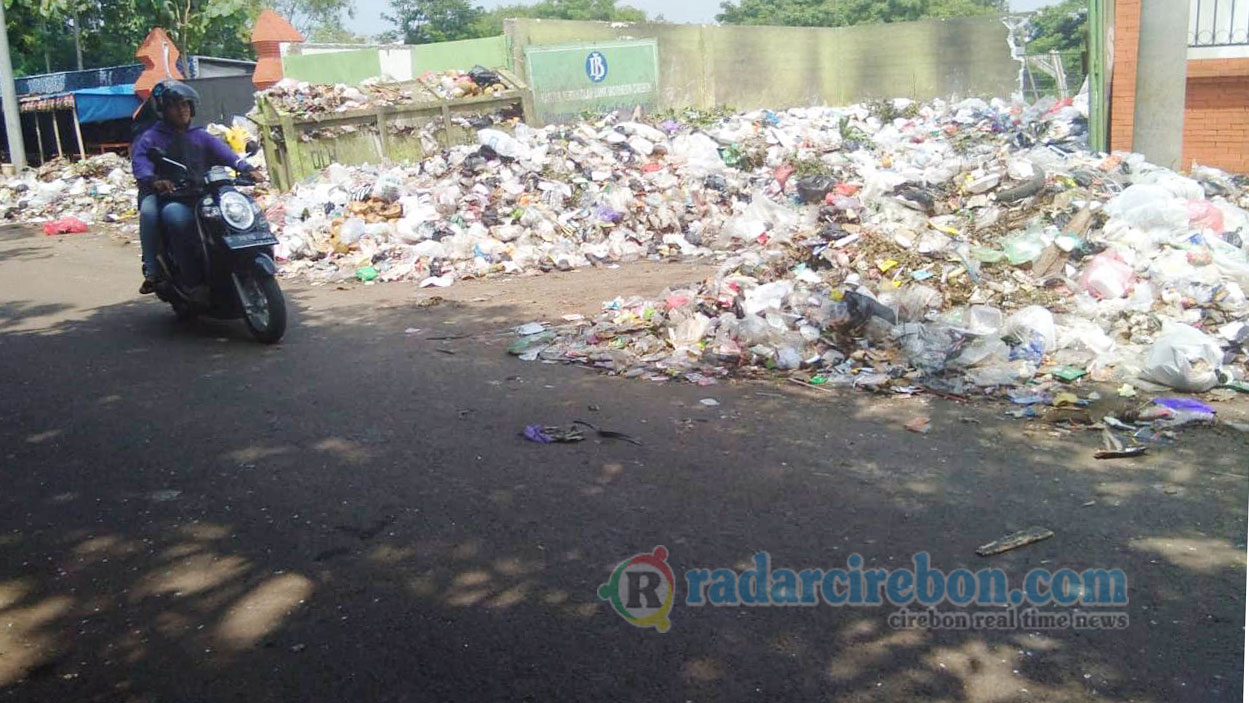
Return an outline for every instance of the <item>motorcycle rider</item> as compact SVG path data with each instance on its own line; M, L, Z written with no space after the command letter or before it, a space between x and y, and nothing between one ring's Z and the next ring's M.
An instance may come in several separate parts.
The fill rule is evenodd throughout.
M132 146L132 169L139 188L140 233L144 281L139 292L144 295L154 292L161 272L156 260L162 229L167 233L180 263L195 261L195 218L192 199L167 197L176 187L167 164L153 162L148 153L153 146L165 150L168 159L186 165L189 172L174 177L189 179L189 183L198 183L209 167L222 165L247 173L258 182L263 181L263 175L243 158L234 153L224 141L191 124L199 99L198 93L187 84L174 80L165 80L155 85L151 94L152 104L161 119L141 135ZM207 293L206 286L196 279L197 267L190 265L185 273L193 296L204 297Z

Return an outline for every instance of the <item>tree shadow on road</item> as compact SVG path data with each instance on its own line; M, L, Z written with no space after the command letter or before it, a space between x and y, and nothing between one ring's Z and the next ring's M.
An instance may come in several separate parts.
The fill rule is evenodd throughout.
M5 486L0 506L0 690L18 699L160 701L588 699L1071 701L1110 697L1148 701L1235 700L1242 692L1246 488L1243 438L1212 429L1186 433L1141 461L1114 463L1091 460L1097 433L1002 420L1000 405L847 393L818 395L773 382L734 382L706 388L609 377L578 367L520 362L504 354L510 326L528 321L510 304L327 306L306 290L291 288L291 332L279 347L254 345L239 322L175 323L149 300L98 308L84 319L0 334ZM686 607L682 573L691 568L748 568L753 554L767 550L775 568L844 568L852 552L869 567L899 568L923 550L940 569L1002 567L1015 584L1032 568L1124 568L1129 580L1131 626L1125 631L893 629L887 621L891 606L790 608ZM665 545L678 580L678 602L667 634L631 627L595 595L622 559ZM526 424L567 424L578 418L638 438L642 446L595 436L568 446L532 444L517 435ZM1034 523L1056 531L1050 540L990 558L975 557L976 546ZM931 434L907 433L902 422L919 413L932 417Z

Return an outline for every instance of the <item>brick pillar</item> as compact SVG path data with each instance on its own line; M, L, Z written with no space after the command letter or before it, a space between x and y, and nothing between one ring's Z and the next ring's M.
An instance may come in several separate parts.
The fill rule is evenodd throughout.
M251 42L255 48L258 58L253 77L253 85L262 90L271 86L284 78L280 47L282 42L302 42L306 39L286 20L271 9L264 9L257 18L251 37Z
M1115 0L1113 75L1112 80L1110 142L1111 150L1132 151L1140 27L1141 0Z

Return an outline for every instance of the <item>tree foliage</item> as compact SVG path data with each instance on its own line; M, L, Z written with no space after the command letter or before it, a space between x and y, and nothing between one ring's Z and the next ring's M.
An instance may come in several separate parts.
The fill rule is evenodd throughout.
M408 44L421 44L479 37L474 27L484 11L478 6L471 5L467 0L391 0L392 14L384 14L382 18L396 25L396 31L383 38L391 41L398 40Z
M324 36L344 37L352 35L344 28L343 17L355 17L354 3L350 0L272 0L267 5L288 21L306 37L319 41L330 41L319 37Z
M73 20L78 17L85 68L135 63L136 48L153 27L164 27L184 55L196 54L241 59L254 59L250 36L255 17L269 3L264 0L4 0L14 70L19 76L76 68ZM299 28L314 33L323 26L341 27L341 17L351 11L351 0L278 0L274 4L281 14L293 16Z
M1027 49L1029 54L1045 53L1051 51L1078 51L1084 48L1087 37L1088 0L1066 0L1058 4L1043 8L1034 14L1029 21L1027 29Z
M502 35L504 20L510 18L527 18L595 21L640 22L648 20L645 12L633 7L619 4L617 0L542 0L536 3L507 5L488 11L465 0L392 0L392 14L383 17L396 25L396 30L382 36L383 41L401 41L412 44Z
M524 18L593 21L628 22L644 22L649 19L644 11L627 5L619 5L617 0L544 0L531 5L518 4L503 6L483 14L478 23L477 30L480 36L494 36L502 33L504 20L511 18Z
M806 26L837 26L908 21L929 18L943 18L1001 13L1007 10L1005 0L736 0L724 0L717 21L727 24Z

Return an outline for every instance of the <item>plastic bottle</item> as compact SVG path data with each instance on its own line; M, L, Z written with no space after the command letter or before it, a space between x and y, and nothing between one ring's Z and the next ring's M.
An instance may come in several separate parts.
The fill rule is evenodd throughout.
M528 155L528 148L513 137L499 130L485 129L478 132L478 143L490 148L501 157L511 159L523 158Z

